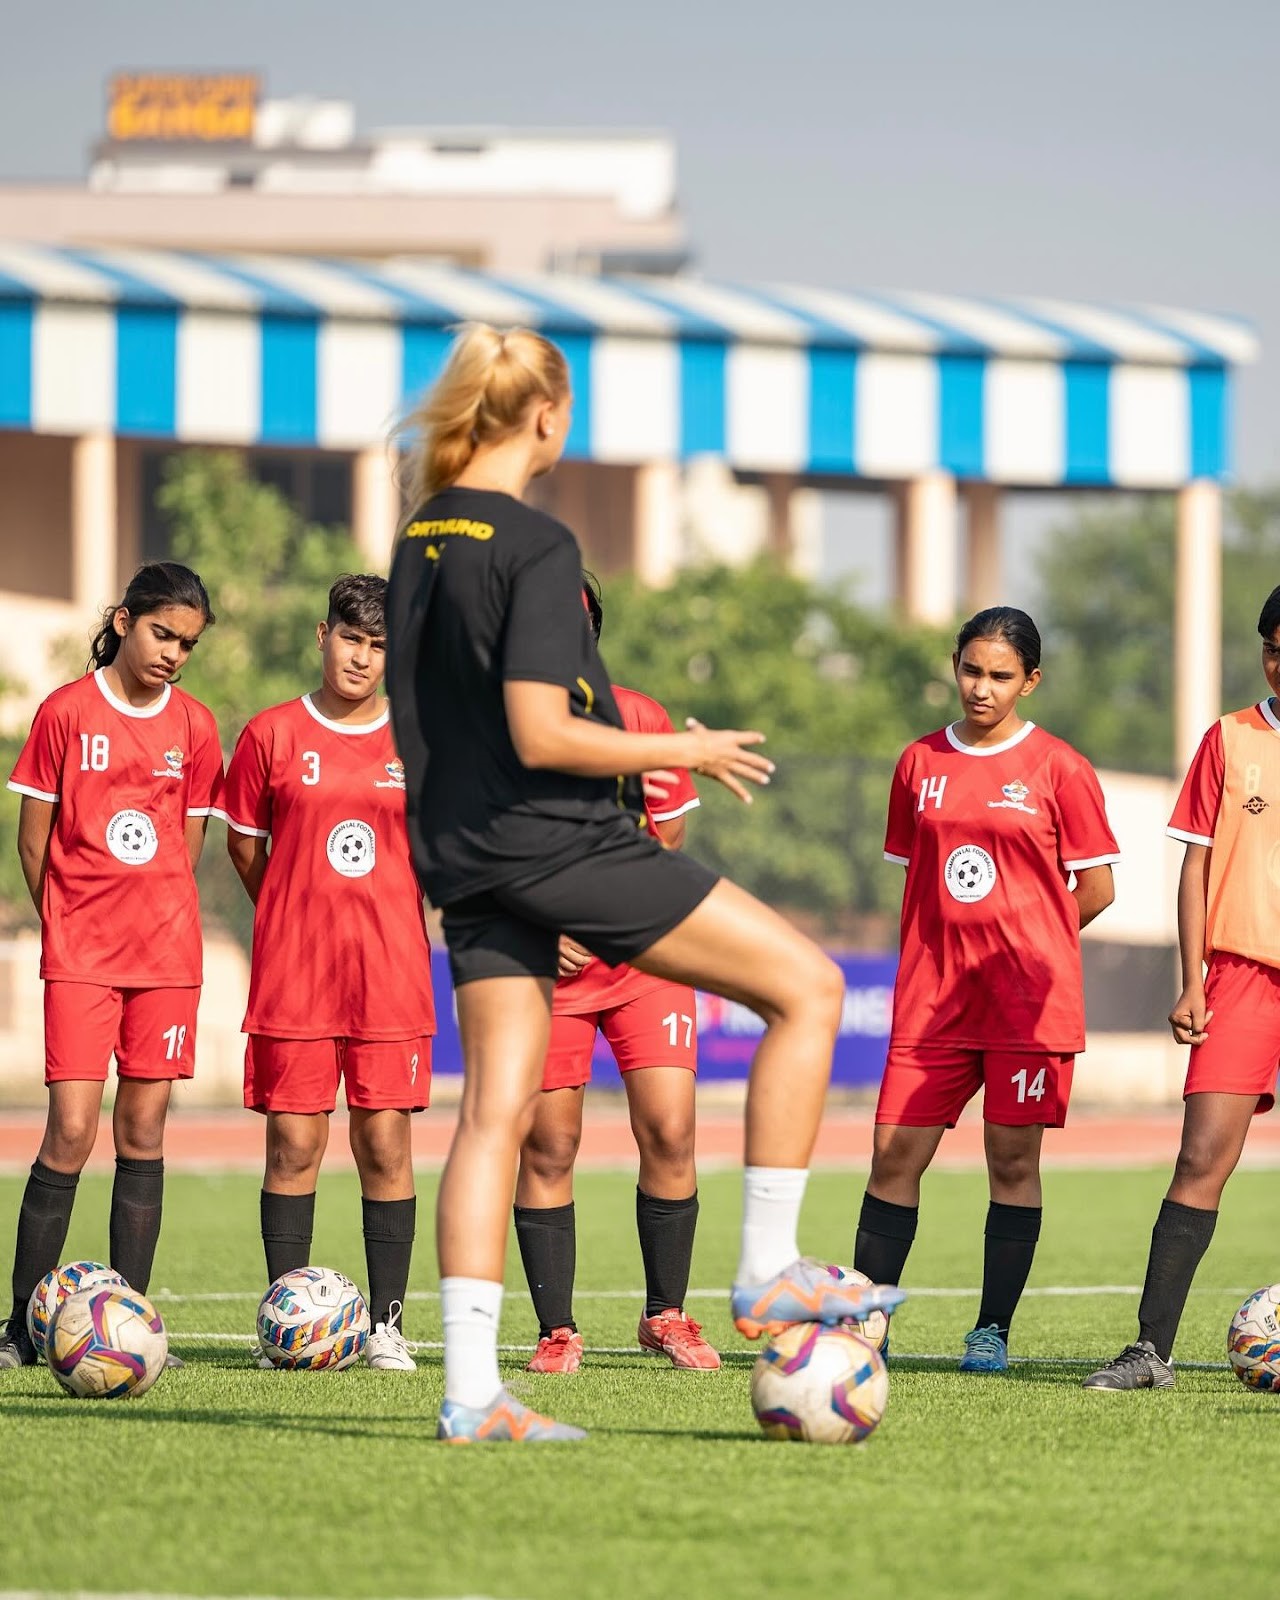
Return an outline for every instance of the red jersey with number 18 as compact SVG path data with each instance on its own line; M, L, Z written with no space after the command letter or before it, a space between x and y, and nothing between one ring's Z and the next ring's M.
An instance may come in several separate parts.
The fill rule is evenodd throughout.
M668 982L625 964L611 968L595 957L575 977L558 979L553 992L553 1012L558 1015L586 1015L623 1004L662 987ZM625 729L636 733L669 733L674 731L668 714L661 704L640 692L614 685L613 690ZM692 777L687 770L678 770L676 784L660 802L644 801L648 830L657 835L657 823L674 819L701 805Z
M289 1039L401 1040L435 1034L435 1019L421 891L412 866L407 835L404 770L394 748L387 713L372 723L348 725L321 716L309 695L262 712L245 725L228 769L223 815L236 832L270 839L269 856L255 912L246 1032Z
M885 857L907 867L891 1043L1073 1054L1084 1048L1084 1011L1078 909L1068 887L1070 873L1120 859L1097 776L1083 755L1029 722L1011 738L994 747L969 748L947 727L911 744L899 760L891 786Z
M12 790L56 805L41 906L43 978L122 988L193 988L202 982L202 947L197 889L185 840L187 817L206 817L214 810L221 793L222 759L215 718L207 708L175 686L167 684L153 705L139 709L113 695L100 669L54 691L41 705L7 786Z

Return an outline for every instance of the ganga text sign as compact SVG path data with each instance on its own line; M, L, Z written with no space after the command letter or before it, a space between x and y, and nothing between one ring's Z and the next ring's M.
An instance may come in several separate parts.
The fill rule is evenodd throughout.
M121 142L189 142L204 143L241 142L251 141L261 82L257 75L236 73L205 74L121 73L111 79L108 94L107 127L109 139Z

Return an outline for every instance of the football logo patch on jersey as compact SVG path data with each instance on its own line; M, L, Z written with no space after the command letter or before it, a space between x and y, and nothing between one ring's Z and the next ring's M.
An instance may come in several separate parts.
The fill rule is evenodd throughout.
M389 788L405 790L405 771L403 763L397 758L386 763L385 768L387 779L375 781L375 788Z
M158 835L151 818L144 812L134 809L126 809L118 812L108 822L105 833L107 847L117 860L127 865L142 865L152 860L158 848Z
M986 850L976 845L969 844L957 847L947 858L944 868L944 882L949 893L957 902L972 903L984 899L994 887L997 876L994 860Z
M987 801L987 807L994 809L1014 809L1030 815L1037 815L1037 809L1026 805L1025 801L1030 791L1027 785L1020 780L1015 780L1002 786L1002 794L1004 798L1000 801Z
M164 768L153 769L153 776L164 777L181 780L183 776L183 769L184 753L180 747L176 745L163 753Z
M337 824L329 833L326 844L326 852L329 863L342 876L352 878L363 877L373 870L375 863L375 835L371 826L359 819L350 819Z

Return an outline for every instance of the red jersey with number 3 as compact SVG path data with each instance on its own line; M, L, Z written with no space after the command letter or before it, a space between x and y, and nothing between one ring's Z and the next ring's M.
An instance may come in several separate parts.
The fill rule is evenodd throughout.
M202 950L198 895L185 838L187 817L208 817L220 800L223 762L215 720L207 708L178 688L168 684L153 705L139 710L113 695L100 669L53 692L41 705L9 781L10 790L56 805L41 906L43 978L123 988L189 988L202 984Z
M407 832L404 772L393 745L388 714L364 725L344 725L322 716L306 696L255 715L242 732L228 769L223 813L231 829L270 840L269 856L255 912L246 1032L291 1039L350 1038L372 1041L406 1039L435 1034L435 1019L421 890L411 863Z
M623 1004L664 985L667 980L644 974L626 964L611 968L595 957L576 977L558 979L553 992L553 1014L584 1015ZM670 733L674 731L668 713L658 702L636 691L614 685L613 691L625 728L636 733ZM662 801L644 803L649 832L657 833L656 823L676 819L701 804L691 775L682 769L677 772L677 782Z
M907 867L891 1043L1073 1054L1084 1048L1084 1010L1078 908L1069 888L1070 873L1120 859L1097 776L1084 756L1030 722L997 747L971 748L946 727L910 745L898 762L891 787L885 857Z

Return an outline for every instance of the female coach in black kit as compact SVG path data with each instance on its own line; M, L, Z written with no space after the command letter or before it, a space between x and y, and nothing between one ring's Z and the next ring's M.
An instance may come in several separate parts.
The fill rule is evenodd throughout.
M521 502L531 480L553 468L563 449L573 400L562 352L538 334L469 325L415 418L422 441L413 490L420 507L403 532L393 565L388 606L388 684L396 739L406 770L410 835L422 886L444 915L466 1065L460 1120L441 1184L437 1222L445 1348L445 1394L437 1434L452 1441L569 1439L582 1434L526 1409L501 1387L496 1350L506 1240L519 1153L539 1093L561 931L611 964L625 963L744 1002L767 1022L752 1068L746 1115L743 1246L731 1302L736 1324L750 1338L792 1321L839 1321L900 1303L896 1288L858 1290L823 1265L799 1258L796 1228L840 1017L843 978L824 953L768 907L643 832L639 775L682 766L721 781L742 799L772 771L755 732L710 731L692 721L687 732L648 736L625 731L582 609L580 551L569 529Z

